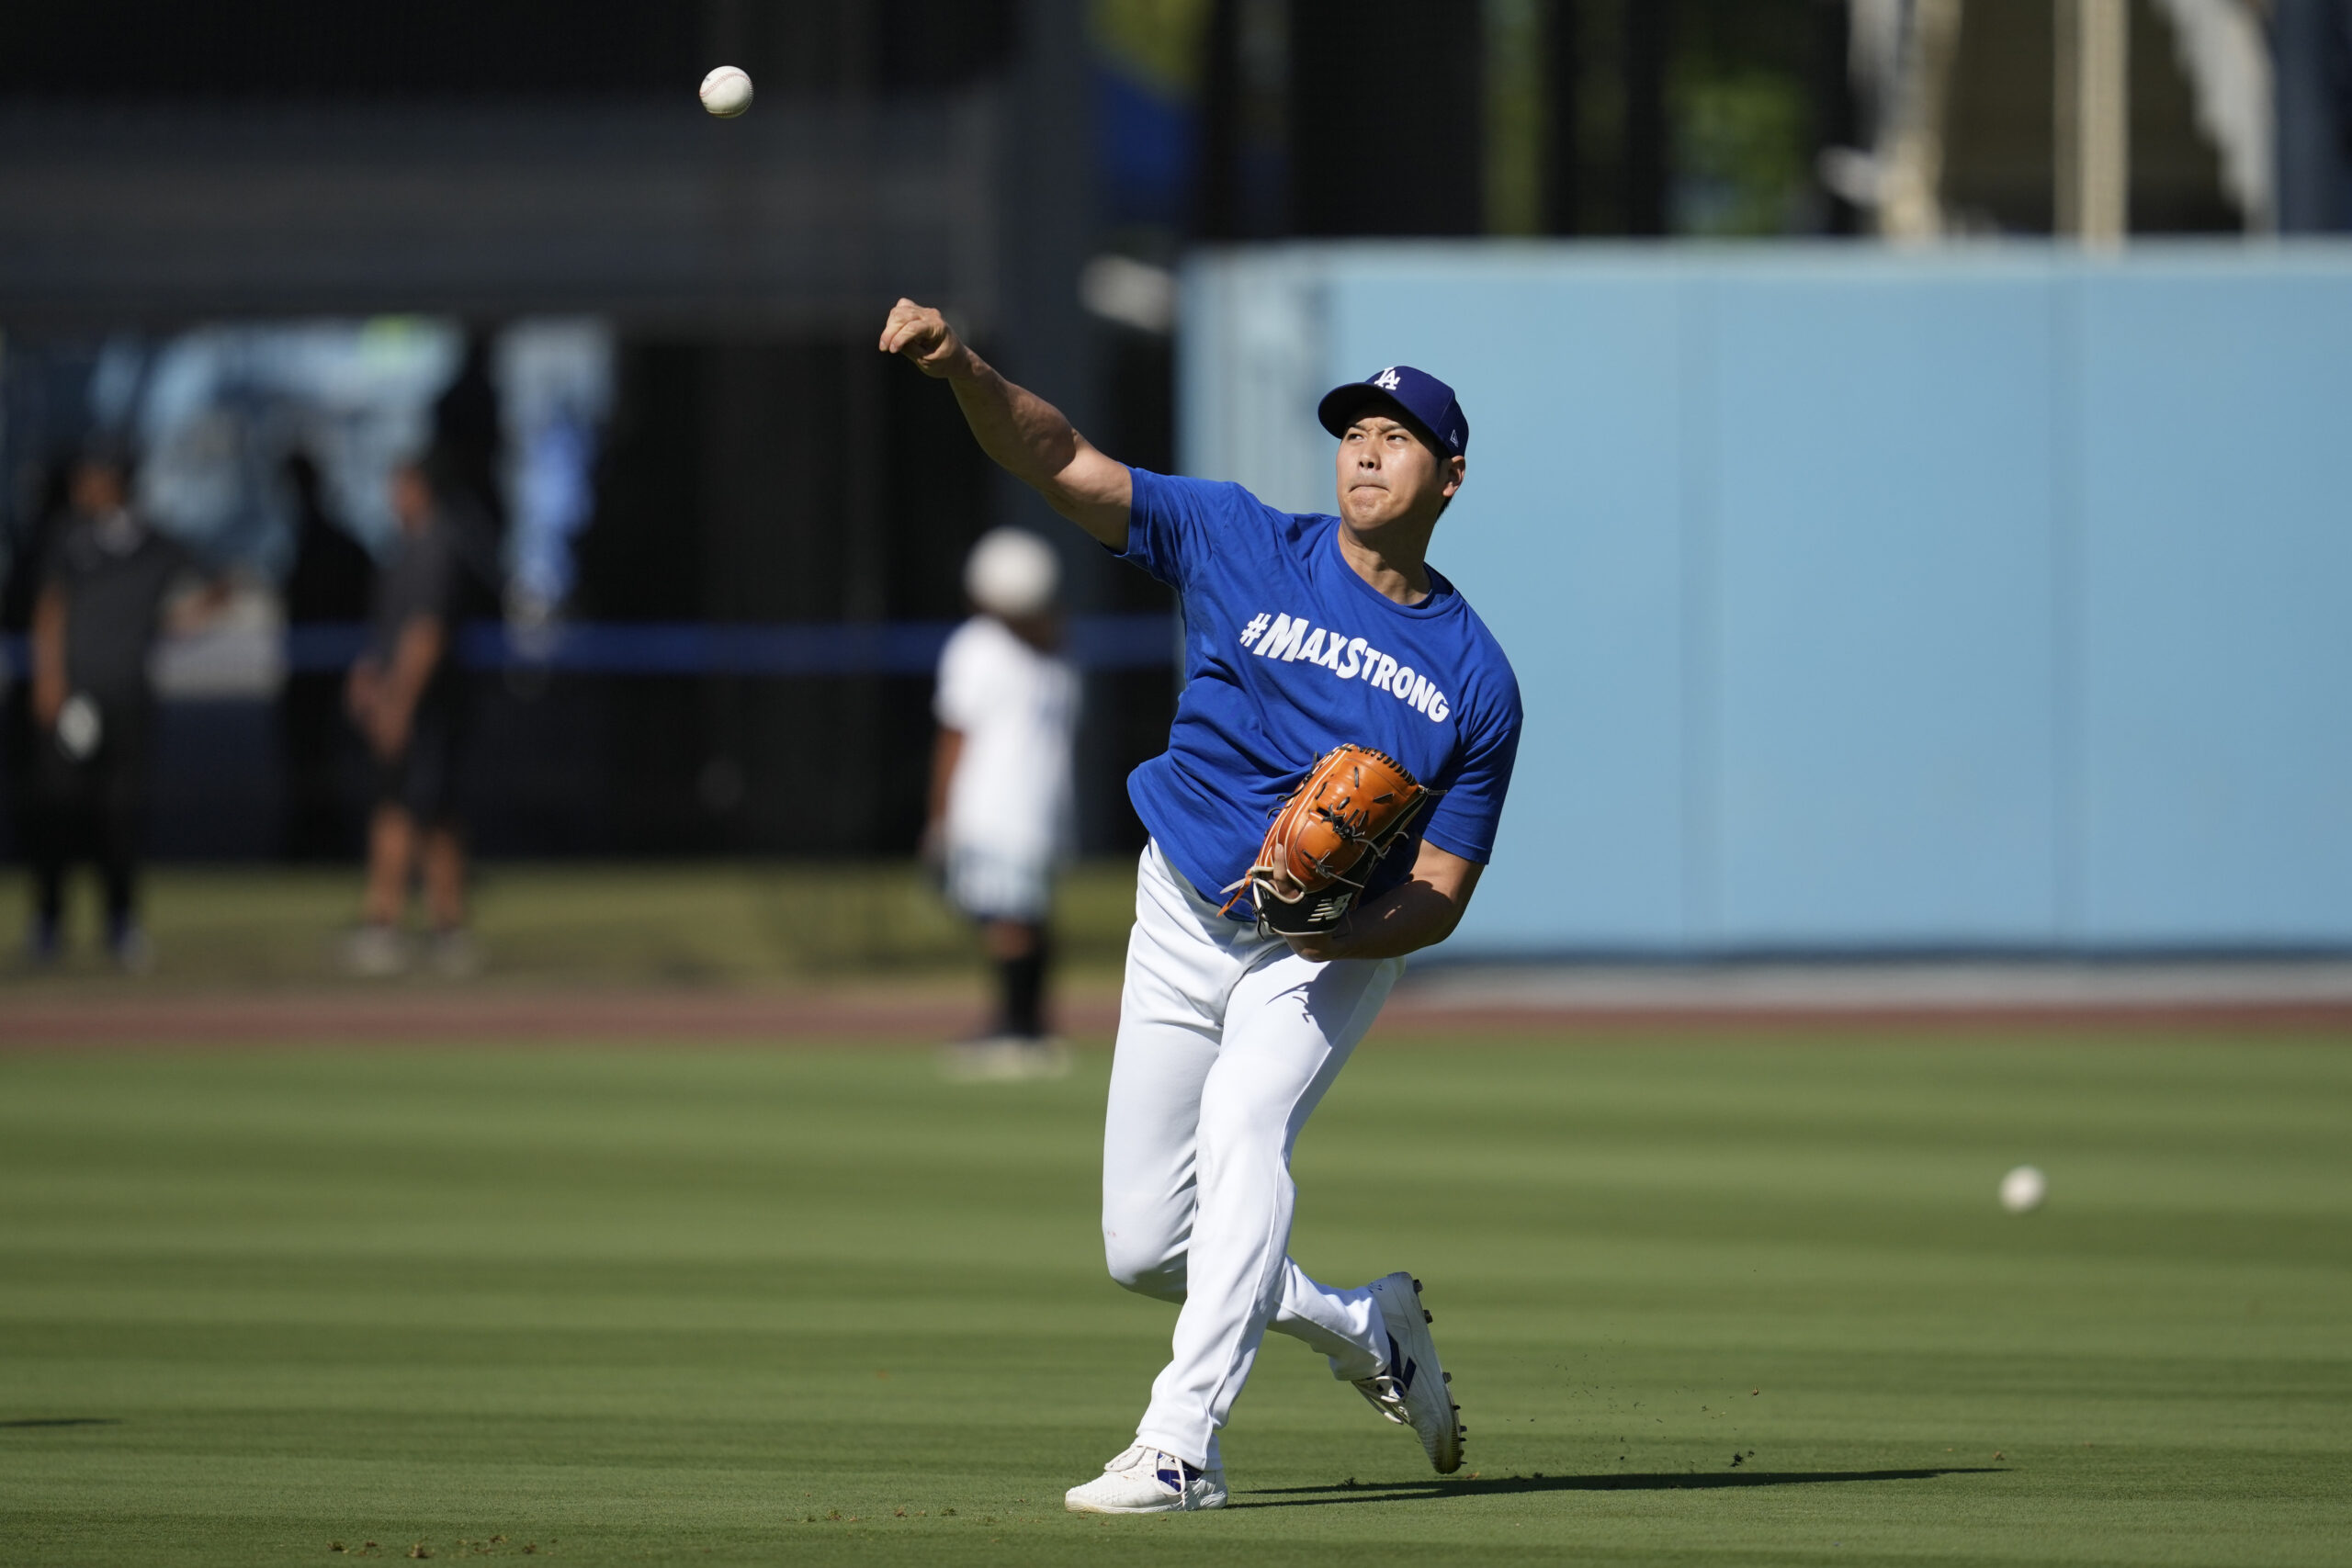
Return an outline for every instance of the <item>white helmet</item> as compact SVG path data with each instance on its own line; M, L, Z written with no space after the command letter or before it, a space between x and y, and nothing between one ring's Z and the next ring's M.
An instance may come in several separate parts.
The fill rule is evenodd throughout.
M978 541L967 558L965 573L965 590L979 609L1001 617L1019 618L1038 615L1053 606L1059 586L1060 566L1055 550L1035 533L1005 525L990 531Z

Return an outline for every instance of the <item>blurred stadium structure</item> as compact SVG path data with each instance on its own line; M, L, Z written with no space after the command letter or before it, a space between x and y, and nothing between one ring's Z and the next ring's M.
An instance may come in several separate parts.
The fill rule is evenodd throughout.
M236 615L164 657L153 843L164 856L235 860L356 852L355 758L333 697L386 521L384 467L427 438L462 453L502 536L465 649L477 672L476 839L489 856L905 855L920 829L930 658L955 615L963 547L996 522L1050 523L983 466L945 397L869 352L874 324L899 292L939 302L1119 457L1247 479L1291 505L1326 505L1322 449L1281 393L1414 356L1444 366L1481 422L1474 483L1440 553L1495 615L1533 697L1531 741L1588 792L1515 805L1510 847L1464 944L1508 948L2339 945L2352 940L2343 498L2327 436L2352 357L2352 261L2269 239L2352 227L2352 0L419 0L396 7L93 0L0 15L0 628L21 640L53 513L58 463L93 432L135 434L150 514L245 582ZM1123 773L1159 744L1171 702L1167 596L1061 532L1091 675L1080 807L1091 850L1133 846ZM1353 338L1347 299L1368 288L1429 299L1411 343ZM749 68L761 99L741 122L708 121L690 88L719 60ZM2098 241L2199 234L2201 248L2107 264L2053 254L2057 231ZM6 699L8 787L28 745L22 681ZM1754 253L1624 245L1632 239L1754 241Z

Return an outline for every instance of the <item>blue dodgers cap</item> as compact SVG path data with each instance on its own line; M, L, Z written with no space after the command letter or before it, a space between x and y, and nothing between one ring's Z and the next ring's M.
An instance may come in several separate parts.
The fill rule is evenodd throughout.
M1334 435L1343 435L1351 423L1369 407L1384 406L1453 456L1466 456L1468 423L1453 389L1440 379L1410 366L1390 366L1361 382L1343 384L1325 395L1318 407L1319 423Z

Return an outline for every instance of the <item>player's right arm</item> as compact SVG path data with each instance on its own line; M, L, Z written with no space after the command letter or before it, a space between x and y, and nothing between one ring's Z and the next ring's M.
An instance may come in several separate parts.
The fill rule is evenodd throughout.
M31 624L32 706L35 718L43 730L53 727L68 695L66 660L67 600L63 590L53 581L42 588L35 604Z
M964 749L965 732L943 724L936 731L922 850L925 860L944 864L947 810L953 780Z
M1133 477L1126 467L1092 447L1055 406L1003 378L961 341L939 311L901 298L891 311L879 339L880 351L907 357L927 376L948 380L975 437L992 460L1039 492L1048 504L1105 546L1124 551L1127 542Z

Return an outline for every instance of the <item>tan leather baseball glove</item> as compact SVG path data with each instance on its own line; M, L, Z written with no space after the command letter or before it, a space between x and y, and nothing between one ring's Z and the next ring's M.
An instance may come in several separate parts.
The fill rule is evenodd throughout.
M1227 889L1228 910L1245 891L1252 896L1261 927L1277 933L1307 934L1328 931L1341 922L1382 859L1431 795L1400 762L1380 752L1345 743L1324 754L1276 814L1251 869Z

